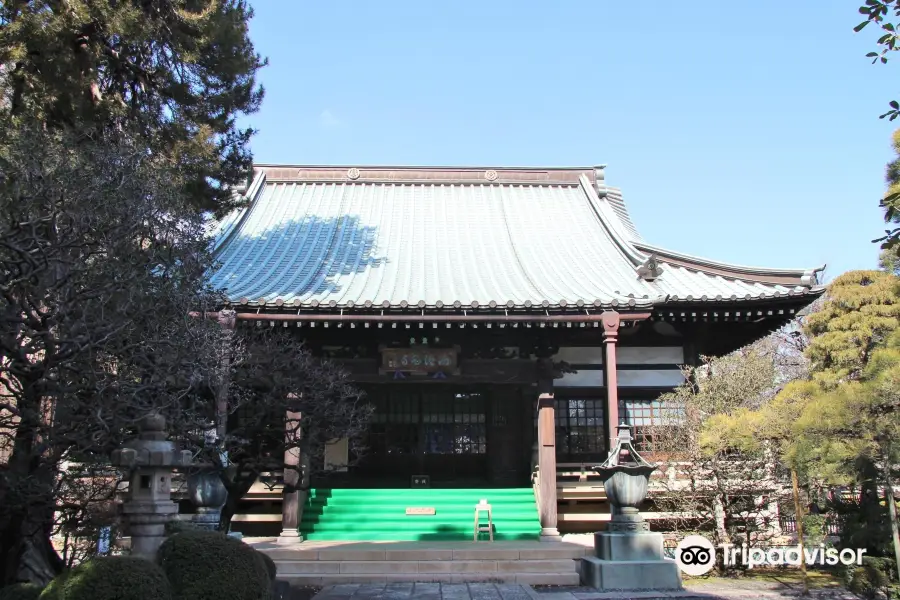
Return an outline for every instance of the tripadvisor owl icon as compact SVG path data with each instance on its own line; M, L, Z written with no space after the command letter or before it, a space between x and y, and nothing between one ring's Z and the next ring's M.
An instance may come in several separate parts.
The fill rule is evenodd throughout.
M693 535L684 538L678 545L674 556L679 567L686 575L697 576L705 574L713 568L715 564L715 549L712 543L703 536Z

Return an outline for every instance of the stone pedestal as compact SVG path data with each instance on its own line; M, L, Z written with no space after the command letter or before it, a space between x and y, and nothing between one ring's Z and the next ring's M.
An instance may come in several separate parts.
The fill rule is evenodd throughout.
M581 584L601 590L682 590L682 582L680 572L675 561L665 558L663 554L663 534L646 531L642 532L614 532L595 533L596 557L586 557L581 560Z
M154 557L159 547L165 539L165 524L178 513L178 506L173 502L164 500L151 502L131 501L123 502L123 512L131 540L130 551L132 555Z

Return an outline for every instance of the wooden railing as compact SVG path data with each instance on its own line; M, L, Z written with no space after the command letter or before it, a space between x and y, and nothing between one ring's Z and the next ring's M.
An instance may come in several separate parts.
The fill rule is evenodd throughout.
M540 515L541 507L540 479L539 466L534 466L531 478L533 490L538 512Z
M783 533L796 533L797 527L796 518L792 516L781 516L779 519L779 523ZM832 536L836 536L840 535L841 531L840 525L832 520L826 519L824 527L826 535Z

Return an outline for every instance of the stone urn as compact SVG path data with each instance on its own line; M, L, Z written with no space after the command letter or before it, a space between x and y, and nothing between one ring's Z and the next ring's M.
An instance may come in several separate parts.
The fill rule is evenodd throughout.
M593 468L603 479L612 514L607 530L595 533L595 556L582 557L580 576L582 584L604 591L641 590L682 590L682 585L678 564L664 556L664 542L662 533L650 531L649 524L640 516L639 509L648 494L649 477L657 467L644 460L633 447L630 426L623 424L618 427L616 443L606 461Z
M217 529L219 524L221 510L227 499L227 491L217 472L213 470L202 470L188 477L187 488L188 498L195 507L195 513L192 518L192 523L199 526L210 529Z
M639 514L639 509L647 496L650 475L658 467L645 461L633 447L630 426L623 424L618 427L618 435L616 445L605 462L592 468L602 477L607 497L613 510L613 517L610 524L610 531L632 531L647 530L642 526L643 520Z

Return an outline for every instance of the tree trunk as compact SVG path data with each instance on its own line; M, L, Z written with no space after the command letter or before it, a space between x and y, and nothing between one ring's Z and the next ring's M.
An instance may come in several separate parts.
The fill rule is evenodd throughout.
M0 521L0 587L20 581L30 581L44 585L63 569L63 562L53 547L51 541L54 507L52 472L47 464L42 464L41 457L34 455L37 427L33 420L38 411L30 410L28 396L24 394L19 398L21 419L16 427L10 456L0 479L0 506L5 514Z
M239 502L247 493L259 477L259 473L255 472L250 476L244 476L237 472L232 478L228 478L227 472L224 472L223 480L227 493L226 501L222 508L220 513L219 530L226 534L229 531L232 518L236 513Z
M850 541L857 547L863 548L882 544L886 539L884 535L885 529L885 516L881 504L881 496L878 489L882 476L877 464L871 458L859 458L856 467L860 477L860 502L859 506L862 517L863 528L858 538Z
M231 520L236 513L239 497L236 496L229 492L227 495L225 504L222 507L220 511L220 519L218 527L220 532L224 533L228 533L230 529Z
M718 538L719 544L723 544L730 543L730 541L726 525L726 513L722 499L720 494L716 494L714 502L714 517L716 534Z
M804 515L803 508L800 501L798 478L796 470L791 468L791 477L796 526L798 541L801 557L800 564L803 582L803 590L802 595L809 595L809 583L804 551L805 545L803 527L803 519Z
M896 567L898 575L900 575L900 525L898 525L898 518L896 504L894 496L891 473L890 447L888 446L884 449L883 456L883 472L885 487L885 498L891 526L891 537L894 550Z

